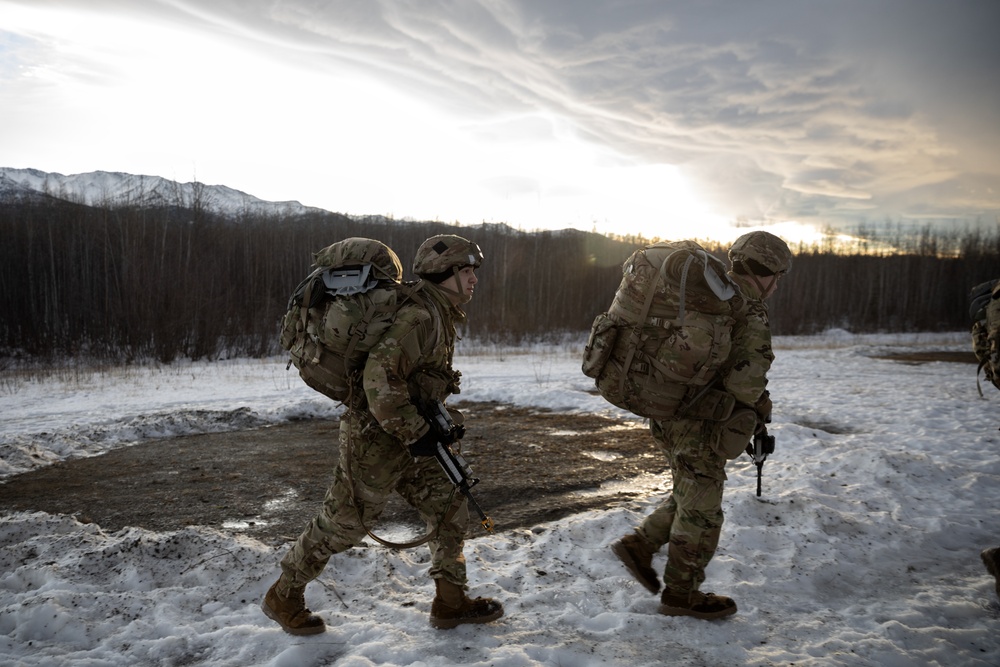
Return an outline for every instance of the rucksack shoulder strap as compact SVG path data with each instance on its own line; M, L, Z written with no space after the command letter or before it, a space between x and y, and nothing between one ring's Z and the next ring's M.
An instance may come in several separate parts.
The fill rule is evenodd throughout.
M661 283L665 283L665 272L668 258L664 258L658 271L658 276L656 280L650 281L638 319L631 330L621 374L619 391L624 394L627 377L641 338L641 331L646 321L654 297L657 289ZM683 297L687 266L685 266L681 287L680 318L683 323L684 316L684 301Z
M428 350L432 349L444 338L450 347L455 343L448 335L439 306L433 303L434 299L425 292L424 288L426 284L422 279L414 284L405 286L410 290L410 299L422 306L429 314L432 320L433 336L428 345Z

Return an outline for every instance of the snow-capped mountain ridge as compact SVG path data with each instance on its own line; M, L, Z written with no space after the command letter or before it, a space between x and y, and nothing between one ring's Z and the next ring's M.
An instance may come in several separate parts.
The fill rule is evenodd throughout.
M299 201L267 201L225 185L208 185L198 182L181 183L156 176L100 171L68 175L29 168L0 167L0 202L12 200L34 200L52 198L90 206L112 205L177 206L194 209L196 202L202 209L236 220L249 215L292 217L309 213L334 213L354 220L376 225L421 222L411 217L394 218L380 214L351 214L302 205ZM504 222L482 222L483 226L515 234L514 229ZM576 235L584 232L571 228L550 231L557 235Z
M31 169L0 167L0 198L42 195L88 205L112 204L117 205L179 206L192 208L196 205L215 213L234 217L244 214L296 215L322 209L305 206L296 201L273 202L264 200L223 185L207 185L197 182L182 183L155 176L99 171L68 175Z

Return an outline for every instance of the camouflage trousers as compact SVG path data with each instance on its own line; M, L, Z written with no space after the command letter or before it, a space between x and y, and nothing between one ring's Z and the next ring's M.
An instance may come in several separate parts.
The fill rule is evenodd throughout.
M698 590L705 578L705 569L715 554L724 520L722 505L726 459L715 452L714 443L720 436L721 423L695 420L651 421L651 434L668 458L673 478L673 488L667 500L647 517L636 531L657 548L668 545L668 560L662 577L667 590L676 596Z
M458 496L434 457L413 458L397 440L378 427L374 421L345 417L340 424L340 462L335 471L334 481L327 492L321 512L310 522L281 562L281 587L303 587L322 573L331 557L360 543L367 532L358 517L358 506L366 526L377 534L375 523L383 511L392 492L397 493L419 512L430 530L436 530L434 537L428 542L431 554L430 577L445 579L462 587L467 583L466 564L463 552L464 539L469 519L467 504ZM352 490L345 467L348 461L354 486Z

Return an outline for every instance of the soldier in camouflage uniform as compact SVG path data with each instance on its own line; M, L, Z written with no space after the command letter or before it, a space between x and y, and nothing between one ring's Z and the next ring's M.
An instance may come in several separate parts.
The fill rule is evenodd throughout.
M979 363L977 374L977 384L980 396L984 395L979 384L979 371L983 371L988 381L1000 390L1000 279L995 279L972 288L970 314L973 320L972 336L973 340L973 350ZM992 547L981 551L981 559L990 575L996 579L995 591L1000 599L1000 547Z
M732 615L738 610L732 598L699 591L707 566L716 551L723 522L722 503L726 461L742 452L756 431L771 417L766 375L774 358L765 299L775 291L779 278L791 268L791 251L780 238L761 230L739 237L728 252L732 267L729 274L740 290L737 320L733 328L731 352L714 386L735 396L736 408L726 421L683 419L650 422L652 435L668 459L674 481L671 495L642 522L635 532L612 544L612 550L639 582L653 593L660 592L660 581L651 564L653 555L664 545L668 545L659 612L666 615L714 619Z
M395 491L417 509L432 531L429 543L431 554L430 576L434 579L437 593L431 607L431 624L440 628L451 628L463 623L487 623L504 615L501 604L491 599L466 597L467 576L463 547L468 521L467 505L440 468L433 454L438 438L416 407L422 400L443 401L458 391L459 375L452 367L457 322L466 319L461 305L470 301L477 281L475 271L484 259L478 245L460 237L446 235L429 238L417 250L413 270L422 279L418 287L424 298L405 304L378 344L371 350L363 371L363 387L368 409L350 408L340 422L340 460L320 514L313 519L281 562L281 576L268 592L261 609L291 634L315 634L325 631L324 621L304 606L305 585L320 575L332 555L358 544L385 507L390 493Z

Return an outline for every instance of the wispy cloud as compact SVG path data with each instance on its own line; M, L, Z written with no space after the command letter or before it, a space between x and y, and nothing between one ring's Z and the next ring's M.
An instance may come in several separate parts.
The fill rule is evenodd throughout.
M0 0L0 8L21 10L0 44L0 92L10 118L0 137L21 163L37 154L46 164L58 164L57 150L97 150L71 137L80 128L54 108L40 112L46 127L32 121L39 102L57 104L114 138L116 113L142 116L158 132L173 119L167 149L148 136L152 153L184 158L262 196L298 162L297 187L327 190L326 200L308 202L344 210L386 201L395 214L421 216L434 209L467 222L524 216L514 224L584 226L626 215L612 202L630 199L627 216L651 218L690 215L694 201L713 219L851 225L867 219L995 220L1000 211L1000 88L993 83L1000 60L1000 4L975 0L910 0L818 2L764 1L665 2L648 0L534 2L529 0L195 1L43 0L29 3ZM654 192L594 192L637 174ZM310 150L331 162L323 183L304 174ZM74 130L56 131L61 146L48 146L35 137L61 123ZM115 26L89 39L67 26ZM259 174L241 173L217 153L227 153ZM77 99L61 98L46 86L76 91ZM684 212L663 204L672 198L689 200ZM279 198L311 198L283 188ZM109 146L107 160L125 160Z

